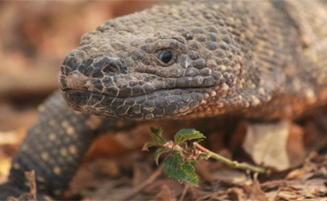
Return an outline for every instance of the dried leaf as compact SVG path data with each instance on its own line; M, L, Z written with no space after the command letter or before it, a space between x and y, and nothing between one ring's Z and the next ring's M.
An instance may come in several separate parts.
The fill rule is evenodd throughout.
M243 146L244 150L252 157L253 161L257 164L263 164L264 166L273 168L279 171L285 170L290 168L290 163L287 152L287 144L289 133L289 122L282 121L278 123L262 124L264 123L256 124L249 124L247 134Z
M242 201L247 201L247 195L245 194L243 189L234 187L233 188L229 188L226 193L227 193L229 199L227 200L231 200L235 201L233 200Z
M251 186L251 188L250 199L253 200L268 201L268 199L265 194L261 189L261 187L259 181L256 179L255 178Z

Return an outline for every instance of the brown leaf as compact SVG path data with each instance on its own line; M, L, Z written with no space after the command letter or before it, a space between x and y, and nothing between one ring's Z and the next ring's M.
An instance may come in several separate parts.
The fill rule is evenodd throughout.
M287 174L286 179L290 179L288 180L295 179L299 179L303 177L303 176L307 174L307 171L304 169L296 169L294 170L293 170Z
M238 201L245 201L247 200L247 196L244 192L243 189L234 187L235 188L232 188L228 189L226 193L228 194L228 196L229 200Z
M289 160L291 169L292 168L297 167L303 163L306 155L306 150L305 150L303 138L304 138L304 132L303 128L295 124L290 124L289 131L289 136L287 146L287 153Z
M268 201L268 199L265 194L261 189L261 187L259 181L256 179L255 179L252 184L251 187L250 199L253 200Z
M285 170L291 167L287 151L287 143L289 135L289 129L290 123L285 121L277 123L268 123L252 124L248 124L248 128L246 137L243 146L244 150L250 155L255 163L259 165L263 165L267 167L273 168L279 171Z
M176 201L177 199L174 192L169 189L166 185L163 185L161 188L161 190L157 195L155 198L156 200L161 201Z

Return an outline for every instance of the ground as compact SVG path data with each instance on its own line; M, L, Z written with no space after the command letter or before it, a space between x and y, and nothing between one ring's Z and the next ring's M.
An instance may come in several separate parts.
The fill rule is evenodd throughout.
M316 151L323 148L326 141L325 132L326 119L322 113L318 118L310 117L298 122L283 122L276 124L261 125L245 122L239 122L228 146L223 144L223 140L219 132L210 136L206 145L225 157L260 164L265 164L271 168L271 173L266 175L249 174L244 171L230 169L221 163L210 160L199 161L196 170L200 178L200 183L199 187L175 183L164 176L160 166L156 166L153 159L154 149L149 152L142 152L141 148L146 141L151 139L143 134L148 127L140 128L133 133L134 138L129 138L124 132L114 136L102 136L90 150L84 162L73 181L70 189L66 193L66 197L88 200L127 200L134 199L139 200L152 199L168 201L181 200L327 200L326 178L327 174L327 160L323 149L320 153ZM61 62L66 53L78 46L79 38L85 33L93 30L108 19L136 11L149 6L154 1L130 1L118 0L105 2L99 1L89 1L85 2L71 1L47 1L43 2L7 1L0 2L0 34L2 38L0 44L0 183L5 182L10 168L10 161L27 130L37 119L36 109L38 104L58 88L57 77ZM273 135L261 135L268 130L274 130ZM276 146L267 148L267 142Z

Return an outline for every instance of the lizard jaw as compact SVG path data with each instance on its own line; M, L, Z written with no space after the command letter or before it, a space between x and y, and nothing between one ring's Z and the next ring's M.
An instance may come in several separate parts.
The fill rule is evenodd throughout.
M109 118L136 119L157 119L166 118L184 115L189 113L201 104L207 96L206 96L199 92L194 91L194 89L183 90L183 92L177 89L167 90L161 90L135 97L124 98L109 96L88 91L78 90L68 90L63 91L63 96L69 107L75 110L85 113L97 115Z

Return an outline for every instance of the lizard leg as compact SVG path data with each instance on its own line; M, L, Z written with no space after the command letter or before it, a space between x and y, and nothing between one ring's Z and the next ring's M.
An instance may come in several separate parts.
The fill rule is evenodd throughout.
M0 200L6 200L10 196L19 196L25 192L29 192L29 187L28 182L25 178L24 172L28 171L35 170L37 187L38 194L48 195L54 198L59 198L68 186L69 182L73 177L92 141L97 137L98 133L96 129L89 126L85 123L91 116L83 114L79 114L68 108L63 99L60 92L57 92L44 103L40 108L39 121L29 129L27 135L19 149L13 160L8 182L0 186ZM45 199L41 197L39 199Z

